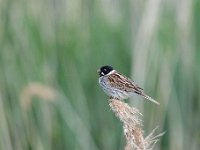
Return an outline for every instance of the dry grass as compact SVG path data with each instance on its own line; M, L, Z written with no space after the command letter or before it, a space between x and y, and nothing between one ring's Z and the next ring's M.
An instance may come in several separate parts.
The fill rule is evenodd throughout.
M130 150L134 149L139 150L148 150L153 149L154 146L157 141L159 141L159 137L161 137L164 133L159 134L155 136L154 135L156 128L147 136L145 138L142 128L143 124L142 123L142 115L139 111L139 110L133 107L131 107L127 104L121 101L113 99L109 99L109 104L111 108L115 114L120 120L123 124L124 136L125 134L126 141L125 150Z
M44 100L51 101L55 101L56 99L56 91L54 89L40 83L34 82L30 83L22 90L20 97L21 101L21 105L23 109L29 109L31 105L31 100L33 96L34 98L34 96L42 98Z

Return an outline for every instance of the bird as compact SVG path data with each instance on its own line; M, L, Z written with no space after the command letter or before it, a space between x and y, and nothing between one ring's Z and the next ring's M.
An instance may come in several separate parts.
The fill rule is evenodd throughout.
M159 105L159 102L158 102L146 94L145 93L143 89L144 88L139 87L136 83L124 75L115 70L112 66L106 65L101 67L100 67L97 71L99 75L99 83L105 93L111 98L117 99L118 100L122 100L130 98L133 94L137 94L154 103L158 105Z

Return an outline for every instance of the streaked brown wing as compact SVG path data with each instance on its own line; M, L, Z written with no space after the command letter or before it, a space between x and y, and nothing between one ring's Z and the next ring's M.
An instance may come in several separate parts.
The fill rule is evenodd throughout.
M134 92L138 94L142 94L143 93L143 89L141 88L131 80L125 76L121 74L116 71L115 72L109 75L107 76L109 77L107 77L110 83L110 87L111 86L114 88L122 90L129 92Z

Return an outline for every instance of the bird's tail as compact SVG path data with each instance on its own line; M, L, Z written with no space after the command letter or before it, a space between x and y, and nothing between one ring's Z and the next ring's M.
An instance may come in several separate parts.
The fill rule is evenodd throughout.
M148 100L158 105L159 105L161 104L149 96L145 94L142 94L143 97Z

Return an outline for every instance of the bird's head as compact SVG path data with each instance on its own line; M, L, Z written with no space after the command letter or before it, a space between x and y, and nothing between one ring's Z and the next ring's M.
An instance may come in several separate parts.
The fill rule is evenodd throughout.
M106 66L99 67L101 68L97 70L98 73L100 77L106 75L112 71L113 71L113 67L109 66L110 65L106 65Z

